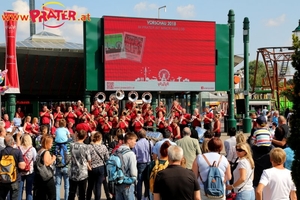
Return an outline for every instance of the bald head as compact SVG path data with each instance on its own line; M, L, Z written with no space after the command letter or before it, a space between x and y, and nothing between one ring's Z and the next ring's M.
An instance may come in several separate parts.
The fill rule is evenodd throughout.
M185 127L183 130L182 134L184 135L182 136L190 136L191 134L191 129L189 127Z

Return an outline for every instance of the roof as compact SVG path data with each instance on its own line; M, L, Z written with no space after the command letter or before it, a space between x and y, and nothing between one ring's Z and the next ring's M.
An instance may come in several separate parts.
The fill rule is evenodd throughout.
M67 43L63 37L46 31L43 31L39 33L32 36L28 38L23 41L20 41L16 42L16 47L17 49L36 50L56 51L73 52L78 52L83 53L83 44L68 42ZM0 48L6 47L6 43L0 43Z

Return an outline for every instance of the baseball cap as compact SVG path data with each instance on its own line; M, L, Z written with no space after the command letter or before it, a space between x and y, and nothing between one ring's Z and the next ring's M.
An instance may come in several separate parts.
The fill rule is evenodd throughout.
M267 124L267 120L266 120L265 116L261 116L257 117L256 121L258 125L263 126L265 126Z

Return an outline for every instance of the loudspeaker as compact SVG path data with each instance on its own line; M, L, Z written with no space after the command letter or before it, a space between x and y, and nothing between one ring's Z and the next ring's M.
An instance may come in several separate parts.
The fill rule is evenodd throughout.
M245 99L236 99L236 108L237 114L245 114Z

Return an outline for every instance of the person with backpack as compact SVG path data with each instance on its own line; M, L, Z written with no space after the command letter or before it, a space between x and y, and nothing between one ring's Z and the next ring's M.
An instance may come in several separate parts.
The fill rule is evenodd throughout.
M32 139L30 135L28 134L24 134L21 139L21 133L18 133L16 138L17 146L19 147L17 148L21 150L25 164L26 164L25 169L21 170L20 171L21 178L19 184L19 191L18 200L22 200L23 192L24 188L25 188L26 194L26 200L32 200L32 193L34 177L34 165L33 165L36 159L37 153L35 148L33 148L32 143ZM26 188L24 186L26 181Z
M10 192L10 199L12 200L16 200L18 199L19 189L19 183L20 177L19 170L25 169L26 164L24 161L22 153L19 149L14 148L15 142L12 136L11 135L7 135L4 139L4 143L6 147L2 150L0 152L0 200L5 200L9 192Z
M103 181L106 177L105 166L106 160L108 160L109 156L107 148L103 143L102 145L102 134L98 131L93 134L92 139L92 144L88 145L90 153L91 153L91 168L93 169L88 172L88 185L86 197L86 200L91 200L92 192L95 187L94 194L94 199L96 200L100 200L101 198L101 186L103 182ZM110 197L107 198L110 199Z
M171 145L172 144L168 141L166 141L161 145L160 152L160 159L158 159L154 160L150 163L148 172L149 180L149 199L152 200L153 198L154 187L154 183L156 178L157 173L162 170L166 169L169 164L168 157L168 149Z
M165 169L157 173L154 185L154 200L166 200L170 199L175 200L200 200L200 188L196 177L191 170L182 167L181 162L183 158L183 149L178 146L170 146L168 149L168 156L169 166Z
M145 191L149 191L149 182L145 181L143 175L144 171L146 168L150 163L152 159L152 149L153 145L151 141L146 138L146 131L145 129L141 129L138 133L139 139L133 149L133 151L136 155L137 161L138 177L136 190L137 196L137 200L141 200L142 198L142 183L144 182Z
M225 182L231 180L231 172L230 165L226 157L220 154L223 148L223 143L221 139L217 137L213 137L208 143L209 152L197 156L193 164L192 169L198 180L200 186L201 200L217 199L216 198L225 200L226 195L225 188Z
M125 135L124 144L119 147L116 152L112 154L107 162L108 181L114 182L115 186L115 200L135 200L134 188L135 190L134 185L138 175L137 170L137 163L136 156L132 150L136 144L137 137L135 133L130 132ZM114 165L115 162L118 166Z

